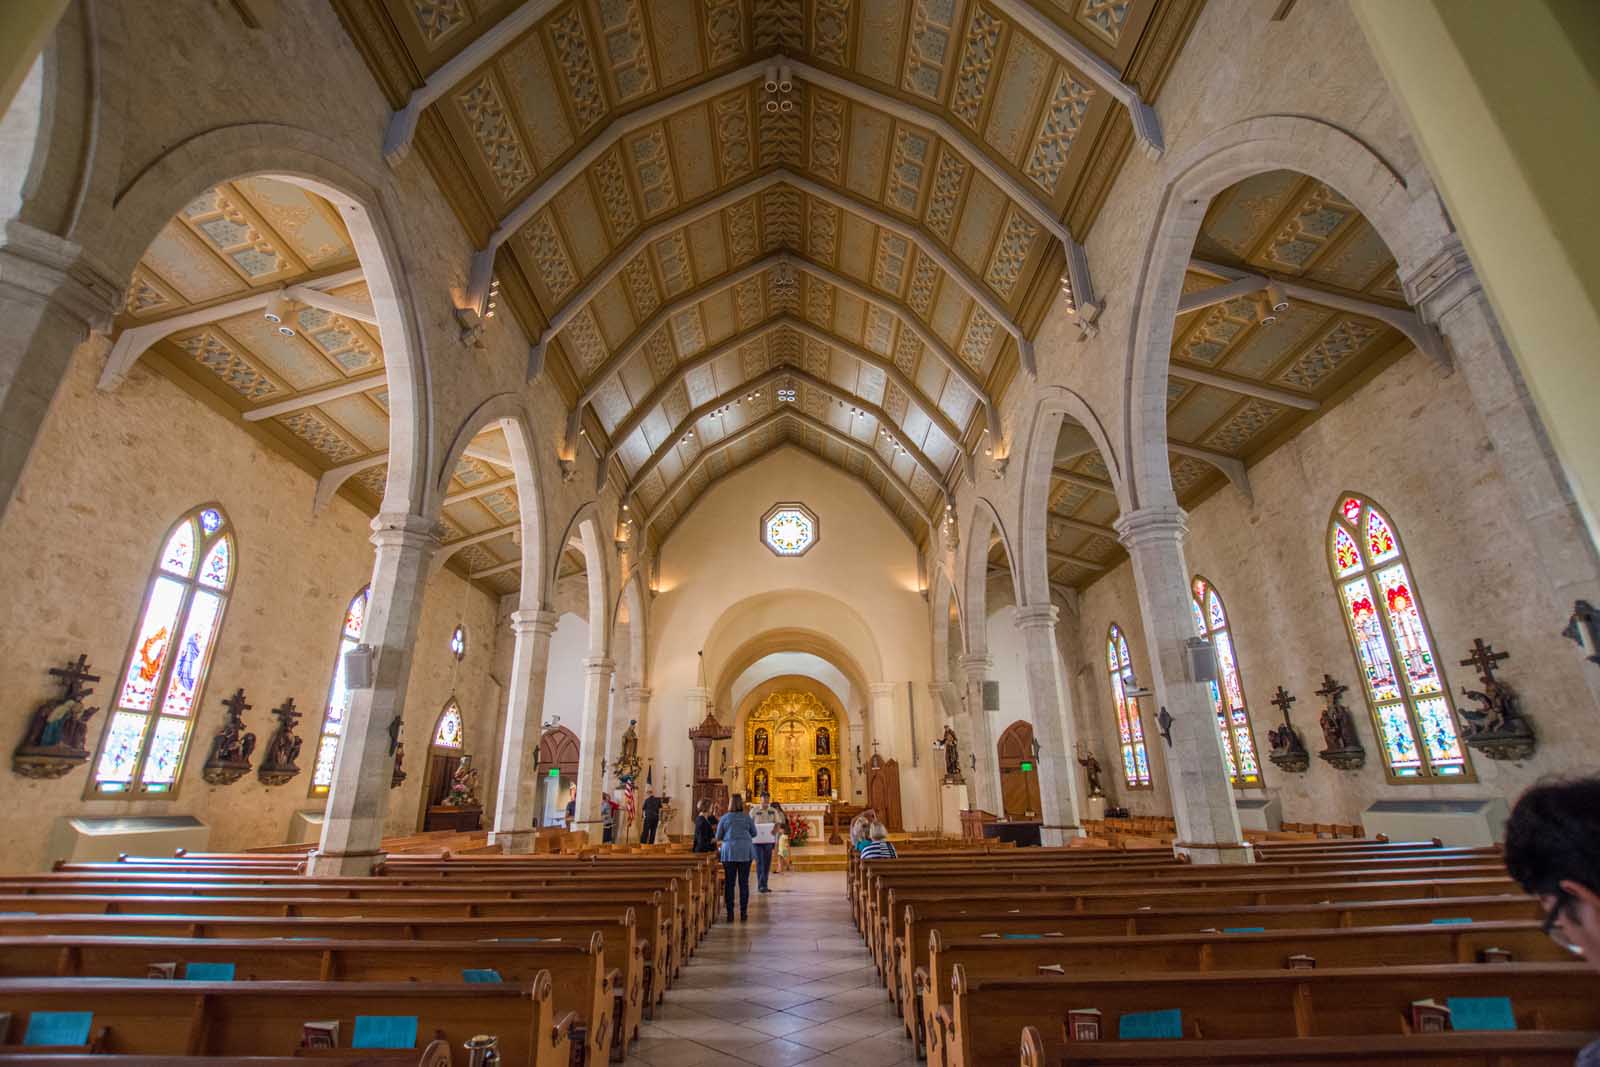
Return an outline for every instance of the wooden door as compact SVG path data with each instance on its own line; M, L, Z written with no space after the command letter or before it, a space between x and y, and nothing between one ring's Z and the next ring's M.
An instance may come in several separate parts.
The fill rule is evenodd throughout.
M434 749L430 753L422 798L418 829L426 832L440 827L430 826L429 813L433 807L440 805L449 792L455 771L460 758L459 754Z
M1005 819L1036 820L1041 819L1042 805L1034 752L1034 734L1031 724L1020 720L1008 727L997 743L1001 780L1002 799Z
M867 772L867 805L876 811L888 830L898 833L903 831L898 762L892 759L885 761L874 753Z

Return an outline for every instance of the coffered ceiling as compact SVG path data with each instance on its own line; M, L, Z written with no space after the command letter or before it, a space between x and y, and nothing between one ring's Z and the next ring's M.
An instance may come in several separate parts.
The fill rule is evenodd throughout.
M415 151L433 173L482 253L462 270L478 310L512 310L535 346L529 363L549 373L580 417L575 421L661 538L706 483L782 441L794 441L865 479L917 537L980 431L996 390L1033 362L1031 336L1125 154L1137 140L1160 146L1147 107L1199 4L1192 0L704 0L335 0L396 112L384 148L396 166ZM798 394L791 414L766 424L779 386ZM1078 262L1068 285L1086 303L1091 290Z

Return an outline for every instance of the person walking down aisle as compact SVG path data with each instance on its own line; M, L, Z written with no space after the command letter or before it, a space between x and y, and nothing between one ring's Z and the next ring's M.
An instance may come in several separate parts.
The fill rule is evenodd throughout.
M642 821L640 841L643 844L654 844L663 800L655 794L653 788L649 788L642 806Z
M769 893L768 884L777 837L777 824L781 813L771 804L769 795L765 792L760 795L760 804L749 812L756 828L754 843L758 889L759 893Z
M742 795L736 794L731 797L729 810L718 823L716 829L716 842L720 850L719 855L724 867L726 915L729 922L733 922L736 881L738 890L740 922L745 921L748 915L750 868L755 855L753 839L756 832L756 825L745 809Z
M707 853L714 851L716 822L711 816L711 802L703 799L697 804L692 851L696 853Z

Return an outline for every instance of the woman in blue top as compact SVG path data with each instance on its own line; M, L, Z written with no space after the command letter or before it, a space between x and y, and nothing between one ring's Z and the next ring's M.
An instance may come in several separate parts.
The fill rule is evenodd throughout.
M750 869L755 855L753 839L756 832L755 823L745 811L742 794L731 796L730 809L718 822L715 833L725 877L724 891L727 920L733 922L735 882L739 890L740 922L747 919Z

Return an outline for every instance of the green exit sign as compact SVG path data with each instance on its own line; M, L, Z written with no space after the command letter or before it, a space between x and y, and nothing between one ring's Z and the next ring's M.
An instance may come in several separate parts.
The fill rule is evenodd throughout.
M1029 761L1022 761L1019 769L1025 772L1034 770L1034 764Z
M557 767L552 767L548 773L548 778L556 779L560 777L560 769Z

